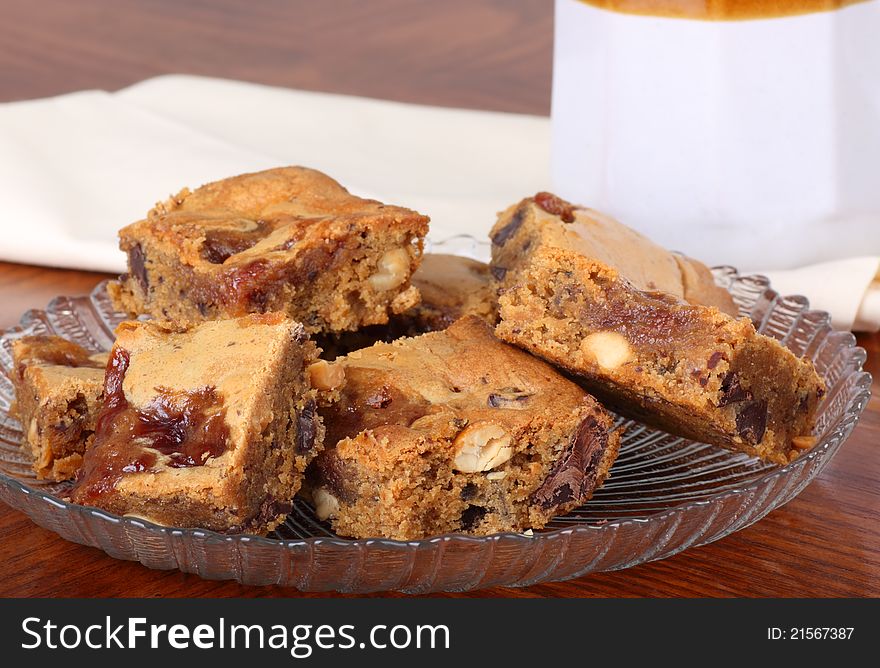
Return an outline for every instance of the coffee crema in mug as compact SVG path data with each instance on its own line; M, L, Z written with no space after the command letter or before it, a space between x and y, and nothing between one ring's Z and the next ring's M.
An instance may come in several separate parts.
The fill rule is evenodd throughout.
M585 3L599 8L621 13L672 18L679 18L715 21L774 18L837 10L846 6L871 0L579 0Z

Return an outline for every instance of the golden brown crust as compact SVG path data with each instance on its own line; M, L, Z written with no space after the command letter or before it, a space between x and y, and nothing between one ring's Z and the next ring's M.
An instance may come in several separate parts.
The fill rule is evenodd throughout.
M739 317L739 311L729 291L716 284L709 268L701 262L680 254L673 254L681 272L684 299L692 304L713 306L722 312L733 317Z
M501 213L490 234L493 243L491 269L500 286L510 285L517 273L527 266L531 254L545 247L566 249L616 269L637 289L647 291L662 291L695 304L715 307L731 316L739 315L730 293L716 285L710 272L702 263L662 248L641 234L606 215L594 210L573 205L549 193L539 193L534 197L525 199Z
M418 302L418 291L410 285L410 278L418 265L429 219L411 210L353 196L333 179L317 171L296 166L243 175L208 184L194 191L185 190L153 209L146 218L120 230L120 247L128 256L129 271L108 290L117 307L133 315L144 313L157 317L198 320L240 316L252 312L281 311L304 323L309 331L344 331L367 325L387 322L389 314L400 313Z

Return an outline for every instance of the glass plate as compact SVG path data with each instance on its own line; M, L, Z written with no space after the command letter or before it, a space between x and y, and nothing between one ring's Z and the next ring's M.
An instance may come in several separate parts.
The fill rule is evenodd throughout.
M805 297L780 297L762 276L740 276L731 266L713 269L717 282L730 289L743 314L750 316L760 331L783 342L797 354L810 357L829 388L820 407L816 430L817 444L791 464L781 468L719 448L678 438L629 420L617 420L624 430L620 454L608 480L589 502L533 534L504 534L480 537L452 534L406 542L383 539L353 540L337 538L327 524L317 521L310 505L299 499L284 525L267 537L221 535L207 530L170 528L61 501L69 485L37 481L20 446L21 426L8 415L14 392L7 376L11 366L11 341L25 334L54 332L95 351L109 349L120 314L114 312L102 282L89 297L58 297L44 310L31 310L23 316L20 326L0 333L0 499L67 540L99 548L115 558L136 560L153 569L178 569L212 579L233 579L246 584L291 586L306 591L329 590L348 592L399 590L407 592L458 591L501 585L518 586L577 577L591 572L621 569L673 555L691 546L709 543L750 525L797 495L824 467L852 431L870 395L871 376L861 370L866 356L850 333L832 331L827 314L809 310ZM432 244L432 250L485 259L489 246L466 236Z

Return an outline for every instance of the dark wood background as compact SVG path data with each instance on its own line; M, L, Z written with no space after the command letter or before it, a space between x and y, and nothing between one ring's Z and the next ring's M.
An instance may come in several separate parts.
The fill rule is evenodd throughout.
M247 1L243 0L0 0L0 102L27 99L87 88L116 89L153 75L178 72L235 78L286 86L430 104L548 114L552 61L552 2L548 0L445 0L441 2L398 0ZM880 596L880 399L873 398L859 427L825 471L798 498L751 527L708 546L693 549L672 558L622 571L522 589L492 588L464 596ZM68 543L0 504L0 596L305 596L291 589L247 587L174 572L151 571L136 563L117 561L94 549ZM13 325L27 308L43 307L55 295L87 292L103 275L0 263L0 327ZM869 371L880 372L880 336L860 336L860 343L869 350ZM14 233L16 221L4 221L3 234Z

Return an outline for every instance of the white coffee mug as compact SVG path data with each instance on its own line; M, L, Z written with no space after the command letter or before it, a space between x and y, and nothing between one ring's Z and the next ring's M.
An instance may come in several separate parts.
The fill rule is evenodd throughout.
M562 197L608 212L663 244L714 264L729 263L744 269L783 268L841 257L880 253L880 0L869 0L833 10L808 12L825 0L793 0L789 4L804 15L762 16L760 0L730 2L730 6L752 5L758 16L735 20L703 20L693 8L724 7L724 3L687 0L591 0L599 4L648 11L654 15L634 14L597 7L580 0L556 0L553 106L553 185ZM767 0L768 12L786 5ZM655 15L663 13L691 15L682 19Z

